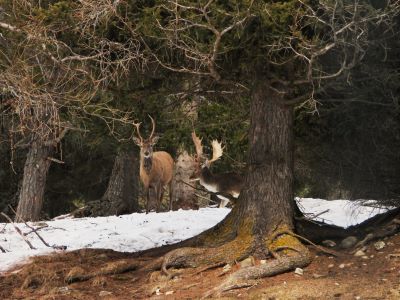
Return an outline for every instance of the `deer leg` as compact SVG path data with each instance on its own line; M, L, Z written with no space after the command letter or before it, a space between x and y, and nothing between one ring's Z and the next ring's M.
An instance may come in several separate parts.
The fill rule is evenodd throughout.
M149 210L150 197L150 193L149 188L148 186L146 189L145 187L146 203L146 214L148 214Z
M164 192L165 191L163 186L161 184L160 187L160 195L159 202L161 206L163 200Z
M221 201L219 207L219 208L223 208L226 207L226 206L229 202L230 201L226 198L222 196L216 196L221 199Z
M156 187L156 212L158 213L160 210L160 206L162 199L162 188L161 184L158 184Z
M172 203L173 197L172 193L173 195L172 190L172 180L169 184L169 210L172 211Z

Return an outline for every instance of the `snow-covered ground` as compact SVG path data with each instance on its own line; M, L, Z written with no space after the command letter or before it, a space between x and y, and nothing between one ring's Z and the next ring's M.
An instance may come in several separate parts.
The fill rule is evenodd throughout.
M136 213L128 215L92 218L70 219L63 219L29 224L35 227L47 226L38 231L45 241L51 245L66 246L69 251L83 248L99 248L112 249L117 251L134 252L167 244L175 243L193 236L213 226L223 219L231 211L226 208L203 208L195 211L191 210L160 213ZM387 210L356 205L355 203L345 200L328 201L320 199L303 198L297 200L304 212L314 214L324 213L316 218L330 224L346 227L359 223L379 213L385 212ZM29 257L54 251L53 249L45 246L33 232L26 237L36 249L32 250L17 232L11 224L0 223L0 246L5 249L6 253L0 252L0 273L17 264L25 262ZM32 231L24 224L15 224L24 233Z

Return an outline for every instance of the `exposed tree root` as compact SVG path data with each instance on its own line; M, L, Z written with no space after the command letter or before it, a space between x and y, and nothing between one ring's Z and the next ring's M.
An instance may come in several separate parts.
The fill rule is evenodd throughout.
M138 269L140 263L122 260L122 261L113 262L100 269L99 271L95 272L88 273L80 267L76 267L70 270L70 272L66 275L65 280L68 284L80 281L85 281L98 276L111 275L120 274Z
M272 233L269 239L267 239L266 244L269 252L274 258L267 262L266 264L242 268L232 274L218 286L213 289L204 296L207 297L213 295L219 295L223 292L239 288L252 286L256 284L256 280L262 278L276 275L293 270L297 268L302 268L308 265L312 262L312 256L308 250L286 226L281 226Z
M318 250L326 254L338 257L341 254L336 251L329 249L319 245L317 245L308 239L291 231L287 230L280 233L281 234L287 234L297 238L311 245ZM294 250L296 250L295 248Z
M242 226L240 229L236 238L218 247L210 248L199 248L189 247L177 249L170 252L165 255L161 270L170 278L173 274L167 271L168 267L188 267L195 268L203 265L207 266L214 265L232 263L243 259L250 255L254 250L254 237L251 232L252 228L252 223L248 223L247 226Z
M218 296L222 293L234 289L252 286L257 284L257 279L272 276L291 271L297 268L305 267L311 263L312 259L311 255L309 254L307 249L307 253L303 253L291 256L280 257L280 258L271 260L267 264L247 267L239 269L239 270L232 274L218 286L213 289L204 295L204 297L208 297L214 295Z
M259 250L258 248L266 248L259 252L271 254L270 255L275 258L263 265L245 267L232 274L220 285L213 289L205 295L205 297L238 288L248 287L256 284L256 280L263 277L271 276L293 270L299 267L304 267L311 263L312 258L307 248L302 244L297 235L290 230L288 226L279 226L266 238L265 242L259 243L263 238L259 235L252 234L252 225L248 226L242 226L236 238L218 247L210 248L199 248L187 247L174 250L166 254L162 263L161 270L167 275L169 279L175 275L167 269L170 267L180 268L187 267L195 268L203 265L202 271L207 269L242 260Z
M201 259L208 249L204 248L180 248L182 249L177 249L166 254L163 261L161 269L169 278L173 278L173 274L166 269L171 266L176 267L189 267L193 268L197 267Z

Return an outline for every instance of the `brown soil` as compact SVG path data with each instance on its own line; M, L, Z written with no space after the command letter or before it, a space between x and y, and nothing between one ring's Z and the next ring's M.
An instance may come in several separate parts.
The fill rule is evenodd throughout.
M168 281L160 272L131 271L140 260L142 264L144 259L132 258L131 254L114 252L107 250L91 250L86 249L55 255L38 257L28 264L20 267L0 277L0 299L192 299L199 299L212 288L217 286L228 274L239 268L236 264L228 273L222 274L222 267L204 271L197 269L186 269L178 276ZM255 286L224 292L218 299L301 299L400 299L400 235L385 239L386 247L377 252L372 244L368 246L364 257L357 257L349 253L341 252L340 257L331 257L318 253L311 265L304 269L304 275L297 275L293 272L259 280ZM89 274L87 280L68 284L65 280L69 274L74 278ZM127 272L119 274L112 274L123 269ZM100 270L104 271L109 275L99 275Z

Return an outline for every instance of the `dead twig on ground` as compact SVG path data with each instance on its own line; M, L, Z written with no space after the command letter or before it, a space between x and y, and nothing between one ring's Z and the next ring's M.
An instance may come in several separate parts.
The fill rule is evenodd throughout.
M0 231L0 233L4 233L4 231L7 225L7 223L5 223L4 226Z
M1 246L0 247L0 251L4 253L8 252Z
M24 236L30 233L34 232L37 236L42 242L45 246L58 250L65 250L68 248L65 246L51 245L46 242L37 231L48 226L44 226L37 228L35 228L31 226L20 217L10 205L10 208L15 214L19 220L22 220L25 225L31 230L29 233L25 234L23 234Z
M35 232L41 229L48 227L47 224L46 226L42 226L37 228L32 228L31 231L24 233L22 233L26 236L27 236L33 232ZM26 225L28 226L29 225L25 224Z
M24 235L22 232L15 224L9 216L2 212L0 214L9 221L9 222L14 228L17 232L28 245L30 248L30 249L34 250L36 249Z

